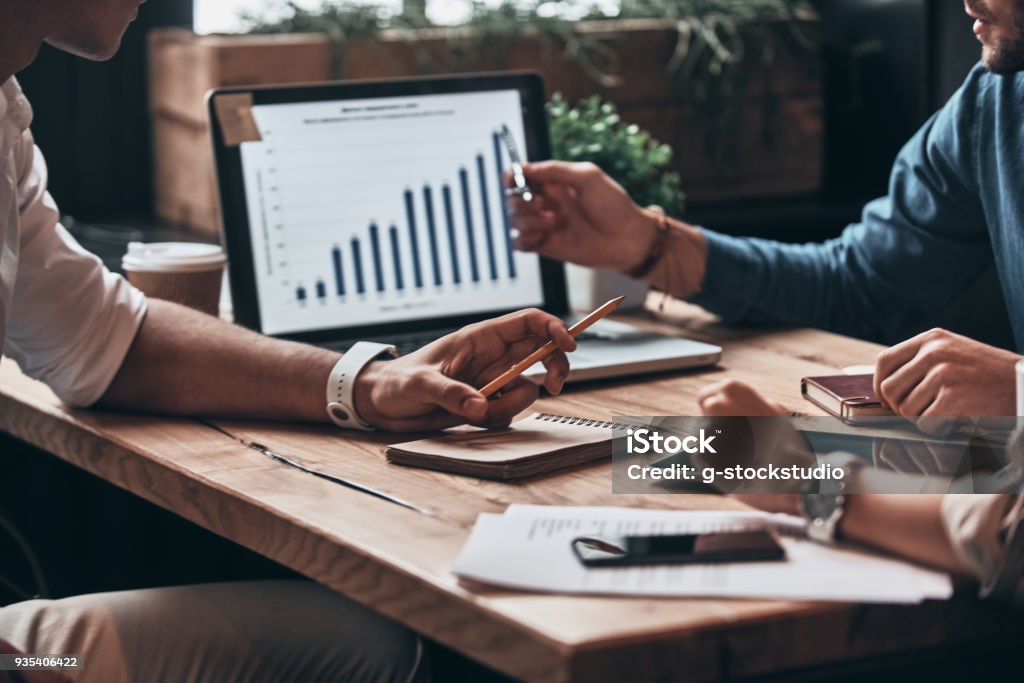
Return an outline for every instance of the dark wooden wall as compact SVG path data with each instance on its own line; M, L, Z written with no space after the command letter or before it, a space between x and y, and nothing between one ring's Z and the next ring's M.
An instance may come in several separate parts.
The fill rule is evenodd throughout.
M17 75L35 110L34 134L49 163L52 192L64 212L88 220L105 220L117 217L148 217L151 210L151 149L146 87L146 34L152 27L172 25L192 26L192 0L150 0L141 7L138 20L129 27L118 55L106 63L88 62L44 45L35 63Z

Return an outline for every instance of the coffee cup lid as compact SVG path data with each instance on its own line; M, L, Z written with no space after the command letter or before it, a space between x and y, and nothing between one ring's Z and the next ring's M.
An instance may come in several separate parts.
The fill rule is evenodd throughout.
M208 244L177 242L148 243L130 242L126 253L122 261L122 267L127 271L190 272L206 271L221 267L227 262L221 246Z

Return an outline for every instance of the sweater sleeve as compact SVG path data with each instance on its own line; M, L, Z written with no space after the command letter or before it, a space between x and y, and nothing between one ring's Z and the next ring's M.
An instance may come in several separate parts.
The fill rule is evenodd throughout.
M975 69L959 92L906 144L894 164L888 195L867 205L859 223L849 226L840 237L820 244L790 245L764 240L732 237L705 230L708 246L707 270L701 291L692 301L723 317L728 323L749 322L810 326L895 344L907 324L940 310L994 262L978 187L975 136L976 110L983 105L984 69Z

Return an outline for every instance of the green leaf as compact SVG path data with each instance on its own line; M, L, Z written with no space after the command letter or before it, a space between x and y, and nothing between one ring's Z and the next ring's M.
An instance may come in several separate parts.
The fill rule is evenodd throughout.
M686 206L678 174L667 170L674 155L670 147L655 140L638 126L621 120L613 103L596 96L581 101L574 107L570 107L560 95L555 95L548 106L548 113L554 158L566 161L588 161L596 164L623 186L635 201L642 206L658 204L671 214L679 215Z

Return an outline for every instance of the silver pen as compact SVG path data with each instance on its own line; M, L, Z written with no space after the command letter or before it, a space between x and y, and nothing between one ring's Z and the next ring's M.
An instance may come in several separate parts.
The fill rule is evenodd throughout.
M513 177L514 187L505 189L506 196L520 196L524 202L531 202L534 197L534 192L527 182L520 154L514 138L507 125L503 124L500 134L510 158Z

